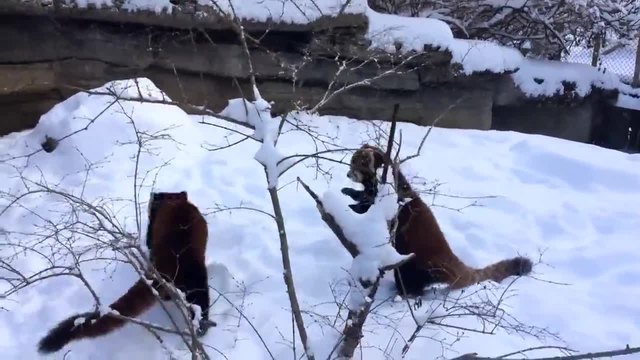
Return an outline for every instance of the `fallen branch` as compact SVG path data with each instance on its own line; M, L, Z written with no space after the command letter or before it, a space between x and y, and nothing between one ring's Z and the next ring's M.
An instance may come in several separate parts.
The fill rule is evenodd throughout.
M479 356L475 353L466 354L452 359L450 360L584 360L589 359L589 360L622 356L638 353L640 353L640 347L630 347L627 345L624 349L591 353L587 353L572 355L565 355L561 356L537 358L525 357L518 358L508 357L507 356L518 353L522 353L523 351L496 357L485 357Z

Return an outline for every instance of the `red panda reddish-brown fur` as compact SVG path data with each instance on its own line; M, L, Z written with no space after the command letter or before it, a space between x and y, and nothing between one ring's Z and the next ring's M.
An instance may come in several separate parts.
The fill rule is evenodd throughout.
M456 256L450 247L432 211L412 188L400 170L396 167L392 171L396 180L398 197L402 199L410 199L399 209L394 245L398 253L404 255L412 253L416 256L394 271L396 287L400 294L415 296L422 295L425 287L437 283L447 283L450 289L460 289L483 281L490 280L500 282L510 276L519 276L529 274L532 269L532 262L526 257L517 257L500 261L481 269L475 269L467 266ZM375 171L384 164L385 154L378 148L365 144L353 154L349 175L350 179L368 179L375 175ZM369 164L363 164L362 158L369 158ZM373 169L374 173L364 173ZM342 190L345 194L350 192Z
M205 263L205 252L207 243L208 229L206 221L196 206L188 202L186 192L178 193L152 193L149 206L149 226L147 232L147 240L153 265L166 281L171 282L180 290L184 292L188 303L199 305L202 310L200 335L204 334L209 326L216 326L215 322L209 321L209 299L207 270ZM38 349L42 353L56 352L72 341L103 336L125 325L127 320L107 314L102 316L97 312L88 312L69 317L58 324L40 341ZM139 315L152 306L157 299L150 287L144 279L140 279L122 296L109 306L120 315L133 318ZM161 287L158 281L153 281L152 286L157 289L162 300L169 300L169 293ZM191 310L192 319L196 314Z

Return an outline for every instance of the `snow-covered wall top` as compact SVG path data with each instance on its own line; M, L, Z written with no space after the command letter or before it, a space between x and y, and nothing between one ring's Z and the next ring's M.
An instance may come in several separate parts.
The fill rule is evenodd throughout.
M396 53L396 44L402 44L400 51L404 53L412 51L422 52L425 46L450 51L452 55L452 61L462 65L464 73L481 72L487 71L497 73L515 70L522 59L522 55L517 50L486 41L479 41L455 39L447 24L441 20L421 18L410 18L378 13L369 8L366 0L226 0L222 1L208 0L196 0L201 7L196 20L202 21L219 13L234 14L245 21L300 25L309 24L323 17L335 17L339 15L361 15L368 21L368 28L365 37L371 41L371 48ZM64 5L74 8L116 8L130 12L149 12L159 14L171 14L182 11L168 0L62 0ZM11 2L36 5L47 3L42 0L7 0Z
M605 89L618 89L627 94L640 95L640 91L623 84L615 74L601 72L591 66L553 61L525 59L518 50L489 41L456 39L446 23L438 19L406 17L379 13L371 9L365 0L197 0L199 5L212 11L199 11L190 21L200 21L217 13L234 14L245 21L297 25L309 24L323 17L334 17L340 15L358 15L368 24L364 38L370 41L369 49L404 54L423 51L427 48L443 50L452 53L452 62L460 65L464 74L483 72L497 73L514 72L511 76L515 84L528 97L547 97L565 94L565 83L572 83L576 95L583 97L589 94L593 87ZM78 8L93 8L114 7L131 12L141 11L153 14L173 14L183 12L167 0L60 0L63 4ZM8 3L37 5L52 9L51 0L3 0L0 9Z
M367 36L372 42L371 47L391 52L399 51L404 53L413 51L422 52L426 46L451 51L453 62L462 65L464 74L470 74L474 72L486 72L501 73L516 70L523 58L522 54L516 49L507 47L488 41L456 39L448 25L444 22L436 19L407 17L378 13L367 7L366 14L369 22Z
M565 83L572 84L571 89L579 98L589 95L594 87L605 90L618 90L622 93L640 97L640 89L634 89L629 85L622 82L617 74L603 72L589 65L527 58L520 63L519 70L511 75L516 86L528 97L548 97L565 94Z
M619 90L624 93L640 96L640 89L632 89L629 85L622 83L618 75L611 73L605 73L589 65L526 58L516 49L488 41L456 39L446 23L437 19L406 17L394 15L381 14L367 8L366 14L369 21L367 36L372 42L371 47L391 52L400 51L400 52L423 51L425 45L450 51L452 55L452 62L460 64L464 74L471 74L475 72L488 72L497 73L512 72L511 76L516 86L528 97L550 97L565 94L565 84L570 83L576 96L581 97L589 95L594 87L606 90Z
M196 0L198 5L205 7L210 7L226 14L235 14L241 19L259 22L273 21L279 23L304 24L312 22L323 16L335 16L341 14L363 14L367 6L366 0L352 0L348 2L341 0L215 0ZM129 11L148 11L158 13L171 13L175 6L168 0L60 0L61 5L71 6L81 8L116 8ZM24 3L51 5L52 0L13 0ZM189 3L194 0L187 0L183 3Z

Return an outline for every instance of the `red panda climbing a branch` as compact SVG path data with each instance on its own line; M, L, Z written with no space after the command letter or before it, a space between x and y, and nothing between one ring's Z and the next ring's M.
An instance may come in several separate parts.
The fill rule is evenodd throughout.
M207 243L208 229L206 221L196 206L188 201L187 193L183 191L178 193L152 193L149 202L149 225L147 231L147 244L152 264L167 282L171 282L180 290L185 293L187 302L199 306L201 310L199 336L204 335L210 326L216 326L215 322L209 320L209 299L208 278L205 260L205 252ZM72 316L61 322L46 335L39 343L38 350L42 353L50 353L58 351L72 341L103 336L125 325L125 319L107 314L101 315L96 311ZM119 315L132 318L138 316L153 305L157 298L153 293L151 288L142 277L120 298L110 305L110 309L115 310ZM158 292L162 300L170 300L169 292L161 286L160 282L154 280L152 285ZM196 313L190 308L192 321Z
M415 257L394 270L396 289L400 294L412 296L422 296L425 287L437 283L447 283L450 289L460 289L489 279L499 283L510 276L524 276L532 271L532 261L524 257L517 257L500 261L481 269L473 269L464 264L453 252L443 234L433 213L412 188L397 166L393 166L392 170L396 182L398 199L410 199L399 209L395 238L395 247L397 252L403 255L414 253ZM371 197L377 195L377 185L376 170L385 164L385 154L381 149L365 144L352 155L348 177L353 181L361 183L366 187L361 191L345 188L341 191L357 202L352 208L355 212L362 213L366 212L373 202Z

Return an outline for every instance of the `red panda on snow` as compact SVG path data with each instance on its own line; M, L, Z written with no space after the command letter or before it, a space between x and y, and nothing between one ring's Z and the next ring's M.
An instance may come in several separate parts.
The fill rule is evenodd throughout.
M470 268L454 254L441 230L433 213L412 188L400 170L394 168L393 173L396 179L398 198L410 200L399 209L395 238L395 247L397 252L403 255L414 253L415 257L394 270L396 289L400 295L421 296L425 287L437 283L447 283L450 289L460 289L489 279L499 283L510 276L521 276L530 273L532 269L532 261L524 257L505 259L481 269ZM364 184L365 190L356 190L349 188L342 189L343 193L358 203L349 206L355 213L364 214L374 202L377 192L378 183L375 171L385 164L386 155L381 149L365 144L352 155L347 175L352 181Z
M205 262L205 252L207 243L208 229L206 221L196 206L188 201L187 192L174 193L164 192L151 193L148 207L149 223L147 231L147 244L152 264L167 282L171 282L180 290L185 293L187 302L199 306L201 310L200 328L197 335L203 336L211 326L216 326L215 322L209 320L209 295L207 270ZM40 353L50 353L58 351L72 341L103 336L125 325L127 320L113 316L108 313L101 316L98 311L76 314L64 320L55 327L39 342L38 349ZM123 295L111 305L110 309L117 311L119 315L127 317L137 317L153 305L157 298L145 280L141 278ZM155 279L151 286L157 290L162 300L170 300L170 295ZM195 315L194 311L190 309L192 320Z

